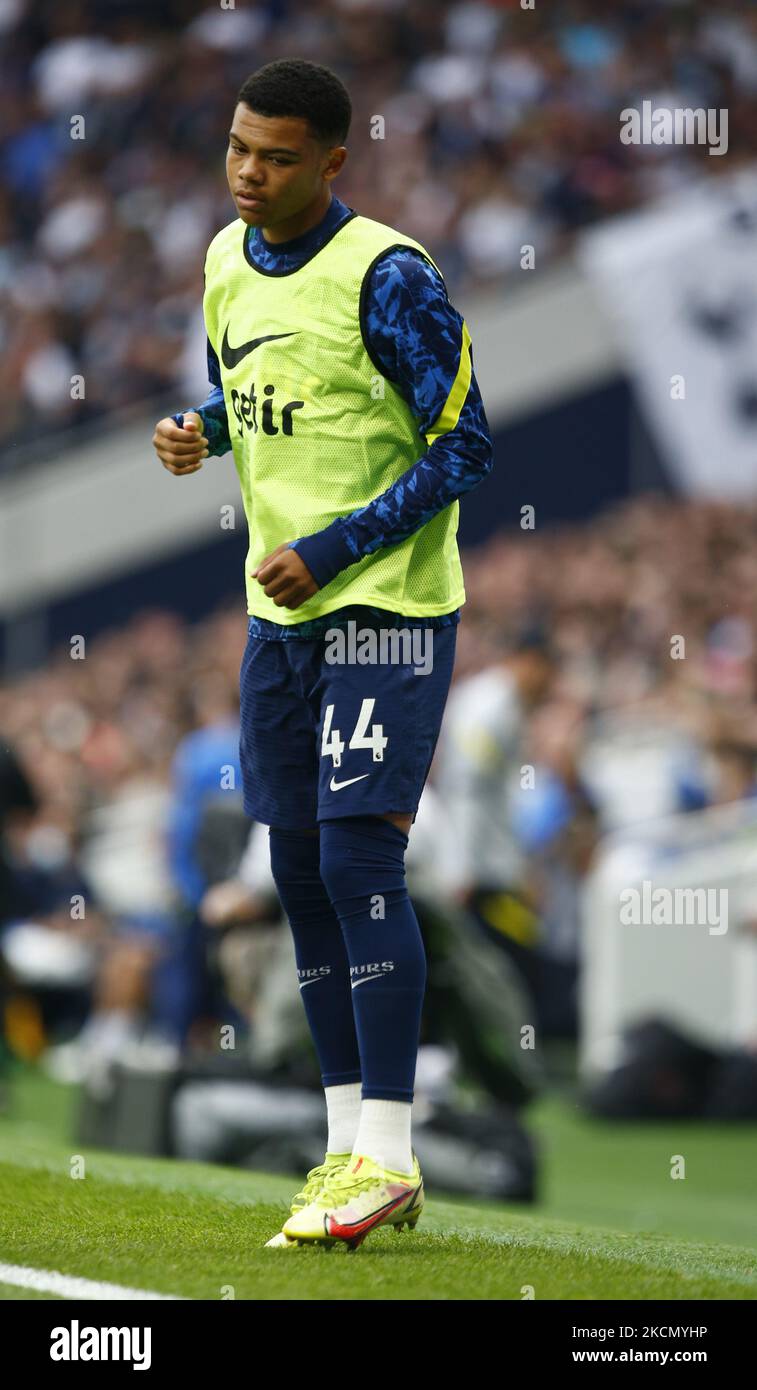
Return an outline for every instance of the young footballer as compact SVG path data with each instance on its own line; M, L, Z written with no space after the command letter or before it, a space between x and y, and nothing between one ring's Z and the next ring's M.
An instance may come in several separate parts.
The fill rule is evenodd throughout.
M419 242L346 206L331 191L345 160L352 105L342 82L323 65L280 59L256 71L239 91L229 135L226 172L238 216L215 237L207 252L204 301L211 393L201 406L158 423L153 442L163 466L179 477L198 470L206 457L233 451L249 528L246 580L248 637L240 674L241 754L246 814L269 826L272 873L294 937L299 985L322 1075L328 1118L327 1152L292 1202L289 1218L269 1246L323 1240L357 1246L378 1225L415 1226L423 1207L423 1182L411 1141L411 1108L426 970L423 942L405 883L404 853L438 736L453 667L456 629L465 591L456 541L458 498L490 472L493 448L473 368L468 328L449 300L440 270Z

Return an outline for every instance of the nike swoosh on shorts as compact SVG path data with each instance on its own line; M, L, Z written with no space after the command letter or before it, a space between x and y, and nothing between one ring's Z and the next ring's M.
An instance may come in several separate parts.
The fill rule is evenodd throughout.
M356 782L362 780L371 774L362 774L362 775L337 783L335 777L332 776L330 783L330 789L335 792Z

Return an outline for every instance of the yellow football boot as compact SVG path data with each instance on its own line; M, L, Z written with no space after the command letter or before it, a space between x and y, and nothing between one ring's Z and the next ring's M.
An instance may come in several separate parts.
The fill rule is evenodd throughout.
M288 1218L283 1227L283 1235L290 1240L305 1242L343 1242L355 1251L370 1232L382 1225L391 1225L400 1230L405 1225L414 1230L424 1205L423 1181L417 1158L413 1153L413 1171L409 1174L383 1168L373 1159L364 1155L352 1155L353 1162L338 1167L310 1202Z
M292 1217L314 1201L327 1181L331 1177L342 1167L347 1165L352 1157L351 1153L333 1154L327 1152L323 1163L308 1172L303 1189L295 1194L290 1205L290 1217ZM295 1248L298 1242L288 1238L283 1230L266 1242L266 1248Z

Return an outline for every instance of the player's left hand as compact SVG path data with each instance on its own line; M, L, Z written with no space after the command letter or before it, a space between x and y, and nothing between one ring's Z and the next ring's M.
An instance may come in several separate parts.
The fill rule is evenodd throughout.
M263 587L265 595L272 598L276 606L285 607L292 609L297 608L316 592L319 587L308 568L294 549L289 548L290 543L285 543L279 546L258 565L251 573Z

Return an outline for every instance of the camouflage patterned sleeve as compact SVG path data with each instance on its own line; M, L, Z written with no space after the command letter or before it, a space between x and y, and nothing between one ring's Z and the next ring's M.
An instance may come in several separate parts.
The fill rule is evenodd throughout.
M208 440L209 456L222 456L231 450L231 446L226 409L221 381L220 366L214 349L208 339L207 348L208 376L211 389L207 398L200 406L186 407L201 414L205 435ZM179 426L183 427L184 412L171 417Z
M380 258L372 272L365 318L366 347L378 367L402 394L429 446L427 451L379 497L313 535L297 540L294 545L321 588L345 568L377 550L406 539L463 494L477 485L491 469L493 449L487 419L473 368L472 348L466 323L450 303L442 277L420 253L406 247L393 249Z

